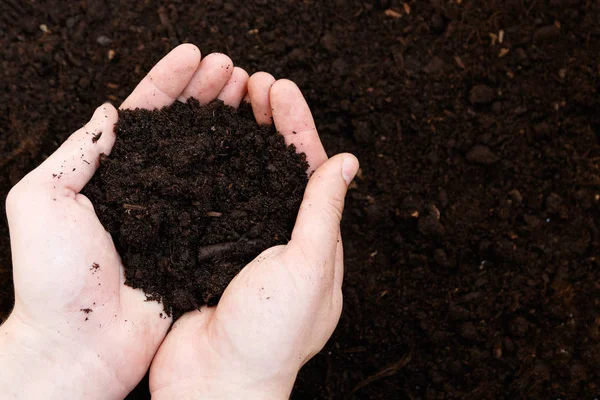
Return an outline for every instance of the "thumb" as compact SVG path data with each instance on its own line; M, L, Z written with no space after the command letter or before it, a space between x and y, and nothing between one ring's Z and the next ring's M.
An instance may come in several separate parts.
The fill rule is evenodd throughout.
M293 231L291 242L303 248L307 254L313 254L319 259L332 261L328 264L332 269L332 273L339 232L339 227L344 207L344 200L348 186L358 171L359 163L356 157L351 154L346 153L337 155L328 160L317 169L309 180Z
M112 148L116 138L113 128L118 119L118 112L110 103L106 103L96 109L90 121L72 135L47 159L37 168L30 173L23 181L28 182L33 186L60 189L65 188L73 192L78 193L92 177L99 165L99 157L102 153L109 154Z

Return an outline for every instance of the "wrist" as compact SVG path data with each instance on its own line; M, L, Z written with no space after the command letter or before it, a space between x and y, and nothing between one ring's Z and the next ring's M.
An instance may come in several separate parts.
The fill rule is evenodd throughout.
M152 400L195 399L211 399L218 400L241 399L266 400L278 400L289 399L296 377L296 375L281 379L255 380L235 377L230 374L220 374L217 376L204 374L196 376L192 379L185 381L180 380L171 386L163 387L152 390Z
M177 387L167 387L156 390L152 392L152 400L168 400L179 399L183 400L190 399L212 399L217 400L242 399L265 400L278 400L289 399L293 383L287 387L266 385L262 387L258 384L251 386L239 386L228 381L223 381L208 377L200 378L195 382L185 383L179 382Z
M60 333L42 332L11 315L0 328L0 385L0 395L16 399L45 398L51 399L76 398L94 399L99 397L108 398L123 398L126 393L122 393L124 387L115 387L110 376L101 366L101 360L92 360L88 350L82 348L75 343L69 343L68 339L60 337Z

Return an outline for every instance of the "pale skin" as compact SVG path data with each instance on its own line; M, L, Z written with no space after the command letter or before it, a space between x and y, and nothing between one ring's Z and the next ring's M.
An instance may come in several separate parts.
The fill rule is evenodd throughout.
M80 192L98 168L100 153L109 154L116 138L112 128L119 115L110 103L100 106L85 126L74 133L56 152L12 189L5 204L10 229L15 289L15 308L0 329L0 398L91 399L123 399L150 368L150 389L155 399L238 398L276 399L289 397L298 369L324 346L338 322L342 307L343 253L339 226L347 187L359 168L357 159L348 153L327 159L308 106L296 85L287 80L277 80L263 71L250 76L223 54L215 53L202 57L198 48L187 43L174 49L151 70L119 108L157 108L194 97L204 104L217 98L236 108L243 100L251 103L257 123L273 123L285 139L307 155L312 173L289 244L268 249L243 269L229 285L217 307L189 312L180 318L167 335L172 319L161 317L162 304L147 301L143 292L124 285L123 266L111 238L97 219L92 203Z

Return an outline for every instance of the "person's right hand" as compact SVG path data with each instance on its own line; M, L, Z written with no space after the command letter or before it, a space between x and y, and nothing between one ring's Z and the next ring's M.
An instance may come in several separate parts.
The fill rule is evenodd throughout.
M358 170L358 160L351 154L340 154L328 160L320 140L309 109L298 87L289 80L277 81L267 73L257 73L249 79L246 99L250 101L258 123L273 123L289 144L295 144L299 151L305 152L313 174L308 184L290 242L286 245L266 250L240 272L229 285L216 308L203 307L198 311L189 312L177 321L158 351L151 368L150 388L154 399L238 398L269 399L288 398L300 367L322 349L336 327L342 308L343 253L340 231L340 224L347 187ZM240 102L245 93L236 93L234 104Z
M117 110L108 103L98 108L90 122L76 132L52 155L13 188L5 202L10 229L15 291L15 306L9 318L0 327L0 398L39 399L123 399L147 372L154 355L169 329L171 318L161 318L162 304L149 302L142 291L125 285L124 268L111 238L98 219L90 200L80 192L99 166L100 155L109 153L116 139L113 127L118 117ZM193 96L203 104L218 98L232 105L238 93L246 93L248 76L241 68L234 68L230 57L216 53L201 58L199 48L190 44L184 44L177 47L161 60L140 83L122 105L121 109L141 108L156 109Z

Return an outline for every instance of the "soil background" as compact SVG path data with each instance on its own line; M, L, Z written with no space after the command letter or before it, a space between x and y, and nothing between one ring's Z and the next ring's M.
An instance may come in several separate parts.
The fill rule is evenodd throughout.
M65 2L3 0L0 8L0 199L26 173L45 158L105 100L120 103L155 62L180 42L195 42L204 53L222 51L251 73L262 69L297 82L304 91L329 154L351 150L361 159L362 170L349 192L343 226L346 254L345 307L339 326L325 349L301 371L292 396L298 399L412 399L495 398L594 399L600 391L600 205L600 105L598 99L600 71L600 3L594 0L457 0L301 1L243 0L196 2L150 0L126 4L112 0ZM0 320L12 307L11 265L6 220L0 221ZM147 398L143 382L130 398Z

